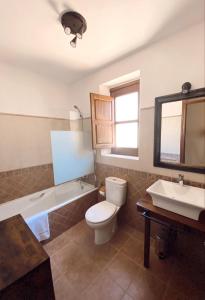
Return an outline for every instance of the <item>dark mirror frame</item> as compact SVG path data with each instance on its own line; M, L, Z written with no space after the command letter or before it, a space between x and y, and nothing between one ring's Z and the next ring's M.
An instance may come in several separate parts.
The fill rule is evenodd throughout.
M166 168L170 169L181 170L189 172L194 172L198 173L205 174L205 167L192 167L184 165L163 162L160 160L161 144L161 120L162 104L165 103L177 101L186 100L194 98L205 97L205 88L199 88L201 89L197 89L193 90L186 94L180 93L173 94L157 97L155 99L155 114L154 135L154 166L157 167Z

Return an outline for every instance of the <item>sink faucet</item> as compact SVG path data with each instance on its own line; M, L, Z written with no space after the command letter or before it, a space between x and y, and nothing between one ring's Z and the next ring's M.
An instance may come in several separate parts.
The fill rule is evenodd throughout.
M178 182L182 187L184 184L184 175L180 174L178 176Z

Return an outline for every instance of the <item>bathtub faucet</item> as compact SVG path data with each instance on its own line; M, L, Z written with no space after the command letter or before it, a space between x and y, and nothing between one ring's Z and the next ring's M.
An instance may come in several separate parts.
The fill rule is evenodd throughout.
M84 185L82 179L79 179L80 187L82 191L84 189Z
M184 175L180 174L178 176L178 182L182 187L184 184Z

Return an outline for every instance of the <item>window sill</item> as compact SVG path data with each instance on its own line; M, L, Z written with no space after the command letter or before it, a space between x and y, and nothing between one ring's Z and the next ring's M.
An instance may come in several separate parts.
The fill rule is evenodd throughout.
M102 156L109 157L119 158L133 160L139 160L139 158L140 157L136 156L123 155L117 154L105 153L101 153Z

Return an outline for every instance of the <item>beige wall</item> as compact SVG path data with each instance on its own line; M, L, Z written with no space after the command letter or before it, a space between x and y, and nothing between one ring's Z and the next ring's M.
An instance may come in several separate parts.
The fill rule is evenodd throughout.
M48 164L52 162L51 154L50 131L53 130L69 130L69 120L49 118L36 117L0 114L0 172L5 171L41 165Z
M76 104L74 98L69 97L69 85L51 77L46 77L21 66L18 61L4 62L0 56L0 80L1 84L0 93L0 172L52 163L50 139L50 130L69 130L69 112L73 109L73 105ZM75 130L80 126L78 121L73 121L71 130Z
M52 159L50 135L50 130L82 130L91 132L91 122L90 118L86 119L73 121L64 119L27 116L8 114L4 114L0 113L0 172L42 165L52 163Z
M0 172L5 171L51 163L52 161L51 157L50 130L64 130L69 128L68 126L69 111L73 105L69 100L69 90L68 85L51 77L46 77L21 66L18 61L4 62L0 56L0 80L1 84L0 93ZM29 115L36 117L27 117Z
M53 78L43 76L40 74L36 73L24 68L16 60L12 64L1 61L2 57L0 57L0 80L1 84L0 93L0 113L6 113L30 115L38 116L62 118L69 118L69 111L72 107L73 104L69 95L69 90L68 85Z
M70 95L85 115L90 115L90 108L89 93L92 92L106 91L99 88L104 83L140 69L141 85L140 84L141 99L140 104L141 108L154 107L154 100L156 96L165 95L171 93L175 93L181 90L182 84L187 80L191 82L193 89L203 87L205 83L205 72L204 67L205 63L205 59L204 55L205 51L205 24L202 23L195 26L191 27L157 43L148 46L114 63L83 79L78 81L74 84L69 86L69 91Z
M77 131L80 130L80 131L82 130L88 132L92 133L91 132L91 119L89 118L85 118L82 120L83 119L74 120L70 120L70 130L74 131L77 130Z
M90 115L89 92L101 92L100 86L106 82L137 70L140 70L141 83L140 88L140 127L139 160L134 160L103 156L98 151L97 161L106 164L164 175L176 177L179 172L184 174L187 179L200 182L205 181L204 175L193 173L153 167L154 120L154 100L156 96L164 95L179 92L183 83L190 80L193 89L199 88L205 86L205 72L204 68L205 62L205 41L204 22L195 26L191 27L157 43L151 45L119 61L108 66L102 70L97 72L70 86L70 92L76 100L76 104L80 107L84 114Z

